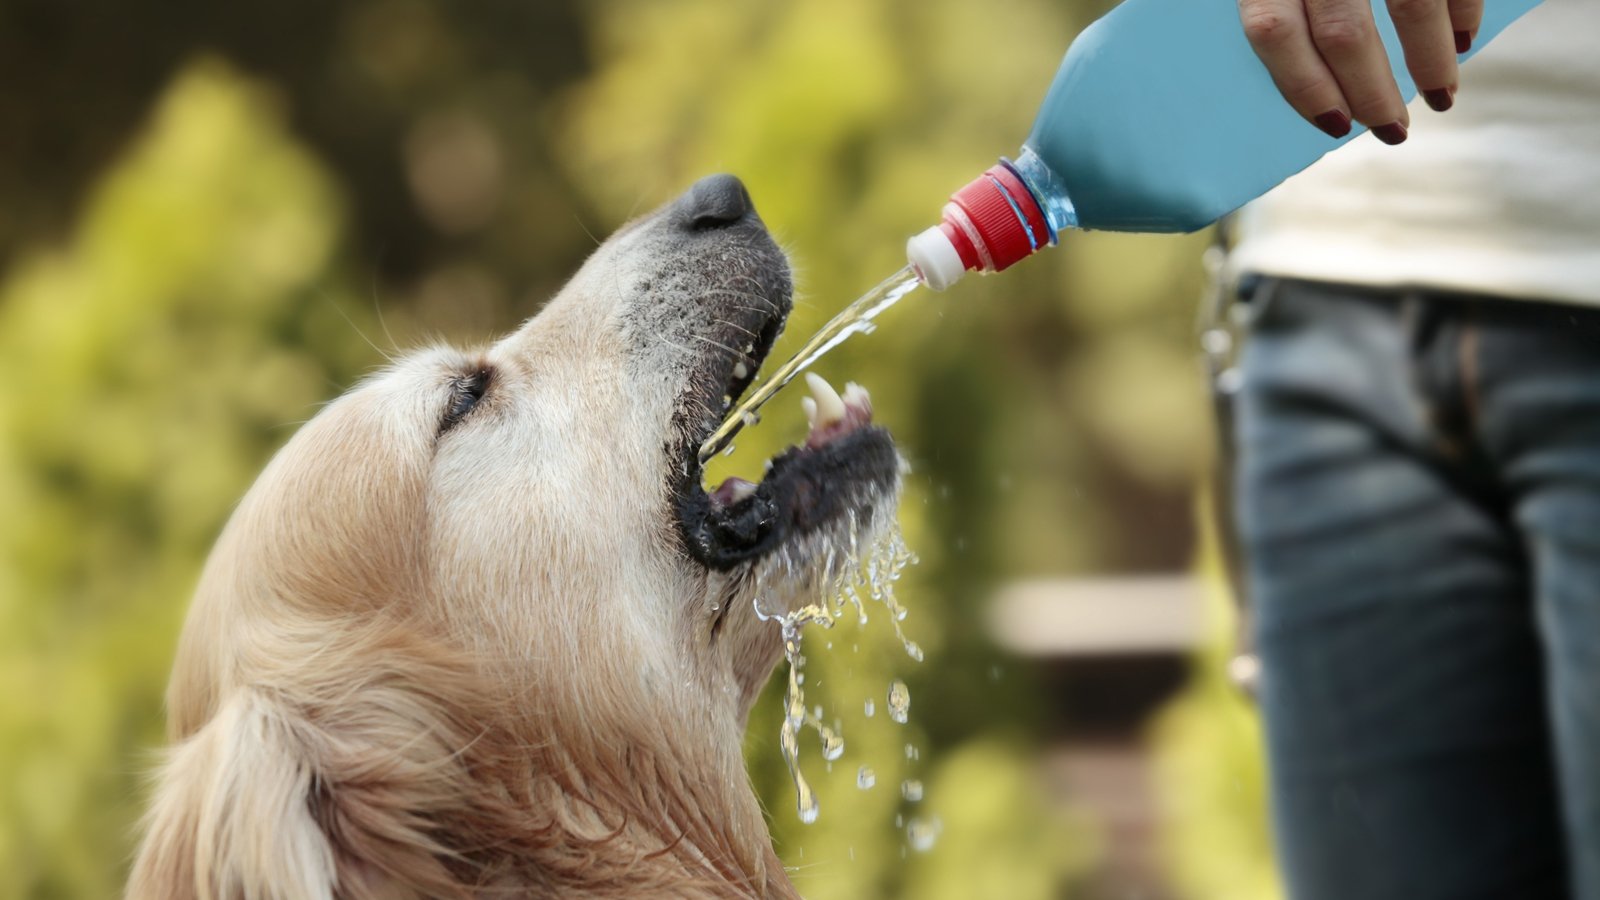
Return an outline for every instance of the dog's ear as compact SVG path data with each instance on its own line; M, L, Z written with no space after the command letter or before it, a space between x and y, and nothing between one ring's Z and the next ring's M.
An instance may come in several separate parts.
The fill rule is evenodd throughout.
M447 897L464 895L459 846L493 812L475 808L470 759L475 744L459 708L446 703L441 689L460 685L457 673L411 654L367 658L365 672L334 680L344 686L336 695L298 696L259 686L238 688L198 731L173 748L162 769L127 893L130 900L234 900Z
M317 774L305 755L300 723L274 699L255 689L239 691L199 732L172 750L161 771L154 804L145 821L146 835L130 878L129 900L168 898L299 897L332 900L337 884L334 853L326 833L313 815L312 800Z

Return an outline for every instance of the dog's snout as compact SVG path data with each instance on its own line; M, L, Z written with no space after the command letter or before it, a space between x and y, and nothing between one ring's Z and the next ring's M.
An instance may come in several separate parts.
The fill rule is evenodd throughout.
M695 183L680 200L681 219L689 230L700 231L715 229L732 225L754 216L754 207L747 190L738 178L730 174L719 174L706 177Z

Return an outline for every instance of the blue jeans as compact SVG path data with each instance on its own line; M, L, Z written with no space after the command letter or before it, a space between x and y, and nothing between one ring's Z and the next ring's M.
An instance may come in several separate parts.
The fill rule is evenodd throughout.
M1600 309L1269 279L1254 289L1237 409L1237 509L1252 598L1278 853L1291 896L1299 900L1426 900L1430 898L1600 898Z

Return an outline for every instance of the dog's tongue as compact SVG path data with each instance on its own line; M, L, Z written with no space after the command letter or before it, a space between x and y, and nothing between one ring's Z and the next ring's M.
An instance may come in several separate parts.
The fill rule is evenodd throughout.
M738 477L728 477L709 495L711 501L714 505L726 507L737 503L753 494L757 488L756 484Z
M870 423L872 415L871 401L868 392L858 384L848 382L842 397L822 376L807 372L806 380L812 394L801 401L810 429L803 443L804 450L815 450ZM755 494L757 484L737 477L728 477L708 495L714 506L729 507Z

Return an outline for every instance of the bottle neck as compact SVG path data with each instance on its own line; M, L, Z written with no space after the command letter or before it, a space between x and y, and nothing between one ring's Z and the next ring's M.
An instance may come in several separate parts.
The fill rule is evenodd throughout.
M907 245L908 258L922 281L935 290L944 289L970 271L1000 271L1056 241L1059 231L1076 225L1074 212L1057 177L1032 150L1026 147L1015 162L1004 159L952 195L950 202L944 207L940 224L912 238Z
M1044 215L1050 232L1049 244L1056 244L1060 232L1079 227L1077 213L1060 178L1031 147L1025 146L1015 161L1002 159L1002 164L1008 166L1026 186L1031 196L1040 207Z

